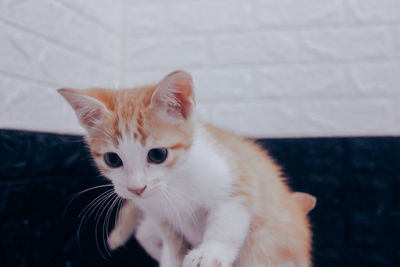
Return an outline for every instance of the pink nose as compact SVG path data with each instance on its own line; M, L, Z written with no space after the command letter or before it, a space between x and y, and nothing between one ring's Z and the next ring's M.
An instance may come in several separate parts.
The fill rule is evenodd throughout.
M129 188L128 186L128 191L130 191L130 192L135 194L139 196L144 192L147 187L147 186L146 184L143 188L135 189Z

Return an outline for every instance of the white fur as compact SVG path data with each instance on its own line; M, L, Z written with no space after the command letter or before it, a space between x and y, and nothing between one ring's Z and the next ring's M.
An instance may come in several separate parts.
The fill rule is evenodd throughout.
M162 240L160 231L157 225L150 216L145 216L136 234L136 239L140 242L142 246L150 256L154 258L155 260L160 261L161 257L162 249Z
M188 153L186 161L172 171L168 170L164 164L156 165L146 162L146 156L150 147L142 147L140 143L127 136L123 137L118 148L111 150L119 154L124 163L123 167L114 170L109 176L114 183L116 192L123 197L132 199L151 220L157 222L166 221L188 241L195 248L185 258L183 267L194 266L231 266L248 231L250 216L245 207L235 199L230 197L232 186L236 178L222 152L217 150L213 140L202 128L198 128L195 133L194 142ZM170 251L171 247L166 244L162 235L163 249L160 256L161 266L176 266L176 259L170 258L174 253ZM153 231L155 230L147 225L145 219L138 232L138 240L144 243L145 229ZM127 191L128 186L140 188L147 185L145 192L139 197ZM145 249L150 244L144 244Z

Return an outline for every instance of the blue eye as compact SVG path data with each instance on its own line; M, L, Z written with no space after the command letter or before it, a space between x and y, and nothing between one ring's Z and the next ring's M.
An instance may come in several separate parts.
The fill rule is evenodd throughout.
M111 152L109 152L104 154L104 160L107 165L112 168L117 168L123 165L123 163L121 159L118 155L118 154Z
M152 148L148 153L147 159L149 163L159 164L165 161L168 155L168 150L165 148Z

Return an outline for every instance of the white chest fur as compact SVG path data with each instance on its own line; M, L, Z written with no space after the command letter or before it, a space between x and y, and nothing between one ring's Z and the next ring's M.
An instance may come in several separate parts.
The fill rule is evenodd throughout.
M235 178L224 156L216 148L211 138L199 129L189 153L187 160L183 163L181 167L171 172L165 194L159 195L147 200L138 202L146 214L157 220L165 220L177 230L183 234L187 240L194 246L198 245L201 241L206 227L208 213L219 201L223 201L229 194L231 190L231 186Z

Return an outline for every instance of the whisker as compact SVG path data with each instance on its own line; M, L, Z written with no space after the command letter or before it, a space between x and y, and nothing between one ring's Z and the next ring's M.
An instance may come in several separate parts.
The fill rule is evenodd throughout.
M95 229L95 235L96 245L102 257L102 258L107 259L107 258L103 253L99 245L98 238L98 226L102 215L105 211L109 205L113 203L114 198L117 198L118 196L112 192L112 194L107 197L106 201L103 202L103 207L100 209L102 210L96 222ZM111 201L108 201L109 200ZM103 232L102 233L103 235Z
M178 225L179 234L180 233L184 232L183 231L182 223L180 215L178 210L176 210L176 208L172 200L171 199L169 194L168 191L160 191L163 193L160 195L164 196L164 197L168 203L172 211L175 215ZM176 232L175 230L172 231Z
M120 197L119 198L119 203L117 209L116 215L114 221L114 223L115 227L113 228L117 227L117 223L118 225L119 228L120 226L120 222L121 224L120 220L118 220L119 215L122 207L123 207L126 202L126 200ZM126 249L125 242L122 246Z
M79 223L77 235L78 245L79 250L80 248L80 235L81 229L84 225L86 220L87 221L89 219L93 211L97 209L99 207L99 203L102 203L103 200L112 194L112 189L111 189L107 191L98 196L87 205L84 209L78 216L79 217L83 216L80 223Z
M107 259L106 258L103 253L102 250L99 245L98 238L99 233L98 232L98 224L101 218L97 218L96 221L94 232L95 236L96 246L103 259ZM101 207L100 206L99 210L104 210L106 206L111 202L107 201L108 200L113 197L111 196L113 195L109 195L106 199L106 201L102 202Z
M195 226L196 228L199 224L198 219L193 208L191 203L187 200L184 193L177 188L172 188L172 187L168 189L172 192L170 193L176 193L172 195L179 198L179 200L178 202L183 204L183 210L188 214Z
M179 227L180 242L182 243L184 242L184 238L182 232L183 234L182 220L181 215L175 206L174 205L174 209L176 210L176 216ZM176 195L171 195L172 191L170 191L171 187L166 193L170 199ZM183 210L186 212L186 208L184 207L180 209ZM179 203L179 201L174 201L177 203ZM172 234L176 234L176 230L175 232ZM172 202L174 203L175 202L171 200L171 202Z
M109 230L109 223L114 209L119 200L119 196L117 194L116 197L110 206L106 214L105 219L103 225L103 243L106 250L110 257L111 257L110 251L106 243L106 239L107 240L109 236L108 232Z
M75 199L83 194L92 190L107 187L112 186L112 184L107 184L103 185L100 185L92 187L86 189L76 193L69 197L71 198L68 202L66 206L64 211L63 216L65 216L65 213L71 204Z
M107 202L109 198L115 194L114 190L113 192L112 192L105 198L100 202L102 203L98 205L102 206ZM101 208L99 208L96 213L94 217L95 220L96 218L96 220L101 217Z
M95 204L95 202L107 194L111 192L112 192L113 189L110 189L106 191L101 194L94 199L87 205L85 207L78 216L79 217L81 217L86 211L88 209L94 204Z

